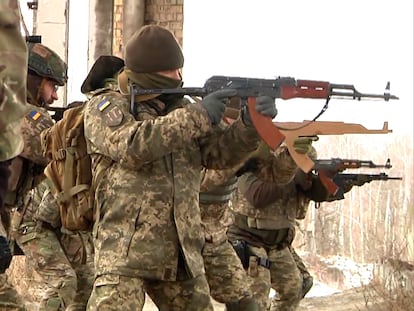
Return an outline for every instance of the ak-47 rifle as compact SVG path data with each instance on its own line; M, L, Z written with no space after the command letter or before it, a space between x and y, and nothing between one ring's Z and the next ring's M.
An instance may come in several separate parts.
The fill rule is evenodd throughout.
M247 102L247 104L252 122L258 133L267 145L273 150L280 146L285 137L273 123L271 118L258 113L255 108L256 104L256 97L265 95L275 98L280 98L285 100L295 98L326 99L325 110L331 97L345 98L357 100L368 99L381 99L388 101L391 99L398 99L398 97L390 94L390 84L388 81L384 94L367 94L357 91L353 85L345 84L334 84L329 82L309 80L299 80L289 77L280 77L273 79L263 79L239 77L219 76L213 76L205 82L204 87L191 87L168 89L139 89L133 84L130 85L131 102L131 111L134 111L134 100L136 95L167 94L179 94L203 97L215 91L229 88L237 90L237 97L241 98L243 102Z
M348 182L353 184L351 185L356 185L361 186L365 183L368 183L374 180L381 180L385 181L390 180L402 180L402 177L390 177L385 173L384 172L377 174L352 174L338 173L333 177L333 181L339 186L339 190L332 196L336 199L344 199L344 194L343 190Z
M383 168L390 169L392 166L389 158L384 165L378 165L373 162L374 161L368 160L342 159L338 158L334 158L330 159L320 159L314 160L314 164L313 169L317 172L322 183L331 195L335 195L339 189L339 185L332 180L332 176L334 176L343 171L347 169L368 168ZM332 184L331 179L333 182Z

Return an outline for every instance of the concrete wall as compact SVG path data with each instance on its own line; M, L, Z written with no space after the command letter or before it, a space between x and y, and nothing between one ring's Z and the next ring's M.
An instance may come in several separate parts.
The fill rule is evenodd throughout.
M69 80L67 86L58 90L59 99L54 106L64 106L75 100L84 100L85 98L80 92L80 87L88 71L99 56L112 54L123 58L125 43L133 33L143 25L150 24L156 24L170 29L174 34L181 45L183 44L183 12L184 0L91 0L87 1L73 0L38 0L38 8L34 11L33 34L42 34L42 42L58 53L68 64L68 72Z
M42 36L42 43L50 48L58 54L61 58L67 62L67 52L68 30L67 26L68 18L68 1L42 0L38 2L38 7L35 13L36 17L34 18L35 22L33 26L35 32L34 33ZM66 103L67 95L66 87L61 87L58 91L59 100L55 102L54 106L62 106Z

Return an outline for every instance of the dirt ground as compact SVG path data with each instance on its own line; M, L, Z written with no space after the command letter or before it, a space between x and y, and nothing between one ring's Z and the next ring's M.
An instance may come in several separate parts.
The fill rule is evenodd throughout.
M373 307L367 307L367 304L372 306L371 302L372 296L368 299L362 290L354 289L331 295L322 297L305 298L301 303L298 311L312 310L325 311L335 311L374 310L378 310ZM7 271L9 277L27 303L28 311L37 311L38 300L43 289L39 282L39 279L35 272L31 271L27 267L23 256L14 257L11 267ZM148 296L143 311L156 311L158 309ZM213 301L215 311L225 311L224 305Z

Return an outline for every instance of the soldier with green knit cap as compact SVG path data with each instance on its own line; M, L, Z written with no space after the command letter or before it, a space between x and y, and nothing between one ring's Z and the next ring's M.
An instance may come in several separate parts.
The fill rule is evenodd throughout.
M88 101L85 108L85 134L95 176L100 172L95 195L96 222L94 226L95 268L96 277L92 294L89 300L87 310L118 310L121 305L123 310L142 310L146 291L160 310L213 310L201 252L204 244L204 237L202 233L199 204L200 173L202 168L222 169L234 166L255 149L259 138L247 114L224 130L217 126L223 116L226 98L236 95L236 91L228 89L215 92L194 103L189 102L183 95L165 95L153 94L134 97L131 105L130 85L143 89L165 89L178 88L183 84L181 75L184 59L181 48L170 31L160 26L149 25L141 28L129 39L125 47L125 67L118 77L120 92L110 91L97 94ZM270 117L274 117L277 112L273 98L258 96L257 103L258 109L267 110ZM103 162L111 164L102 170Z

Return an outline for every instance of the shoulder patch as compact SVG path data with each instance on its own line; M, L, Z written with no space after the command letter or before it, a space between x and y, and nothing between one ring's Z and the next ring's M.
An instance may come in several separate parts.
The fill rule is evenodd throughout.
M97 106L98 110L102 112L103 111L108 107L112 104L111 103L108 98L104 98L103 100L99 102Z
M39 112L40 111L35 110L31 111L28 115L32 120L36 121L41 115L41 113Z
M122 111L119 107L114 105L104 113L103 118L105 121L105 122L107 125L112 127L120 125L122 123L123 119L124 116Z

